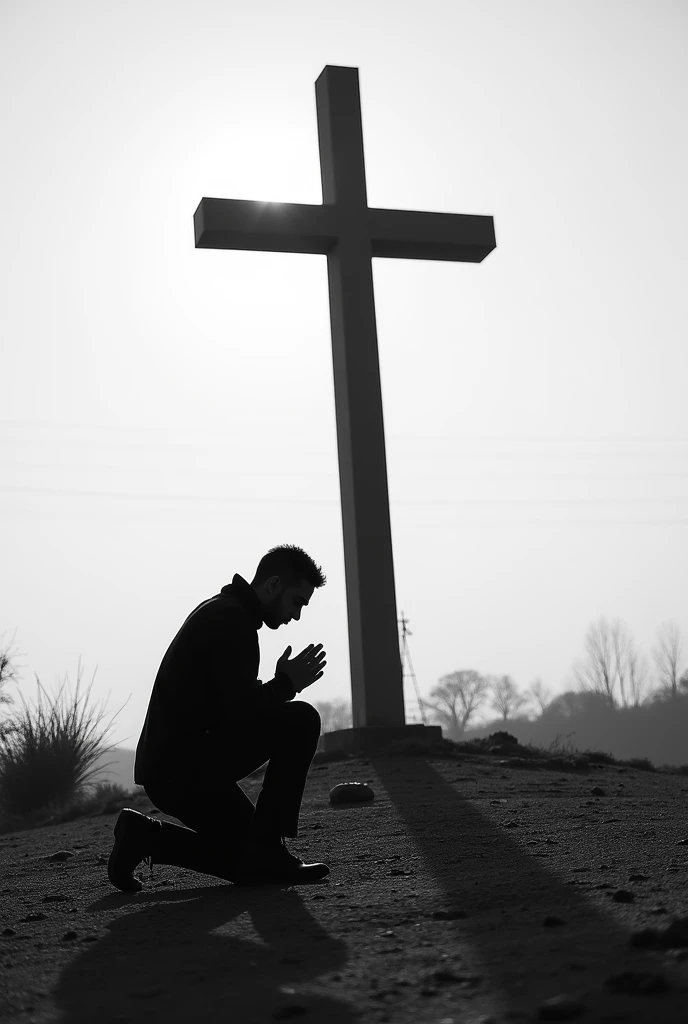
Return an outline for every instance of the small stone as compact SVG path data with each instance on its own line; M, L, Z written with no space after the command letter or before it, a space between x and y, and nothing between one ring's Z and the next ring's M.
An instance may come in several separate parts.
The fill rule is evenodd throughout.
M617 902L626 903L633 902L635 899L635 894L629 890L619 889L613 893L611 897L613 901Z
M599 786L594 786L590 791L591 795L599 797L605 795L605 791Z
M574 1019L582 1015L586 1009L583 1003L578 999L570 995L563 994L544 1001L539 1007L538 1016L540 1020L567 1020Z
M352 782L338 784L330 791L329 800L331 804L356 803L366 802L374 800L374 792L371 787L364 783Z
M73 930L68 930L70 931L65 932L62 937L62 941L73 941L78 937L77 932Z
M10 927L8 927L4 929L3 928L2 935L7 936L13 936L17 934L16 930Z
M65 850L61 850L54 853L44 858L45 859L52 862L60 862L65 861L75 856L75 854L69 851Z
M21 922L30 922L46 920L48 915L41 912L32 913L21 919L20 918Z
M638 873L629 875L629 881L643 881L647 880L651 877L643 874Z
M467 918L467 915L465 911L458 909L443 909L432 912L432 918L440 920L455 920Z
M543 918L543 927L558 927L564 925L565 922L560 918L554 915L548 915Z
M637 995L654 994L666 991L670 985L662 974L639 971L626 971L609 977L605 981L605 986L613 992L623 994L632 994Z
M69 897L63 894L49 894L43 896L42 902L46 903L55 902L60 902L68 900Z
M677 841L675 845L687 845L688 847L688 838L687 838Z

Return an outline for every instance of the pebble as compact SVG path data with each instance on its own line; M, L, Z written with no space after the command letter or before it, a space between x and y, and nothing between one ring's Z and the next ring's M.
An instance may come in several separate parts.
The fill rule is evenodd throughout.
M606 791L600 787L595 785L590 791L591 795L596 796L604 796Z
M65 861L75 856L74 853L66 850L62 850L54 853L44 858L45 859L52 862L56 862Z
M553 915L546 915L542 921L543 927L556 927L564 925L565 922L557 916Z
M623 889L619 889L613 893L611 897L613 901L617 902L628 903L635 900L635 894L631 891Z
M330 791L329 798L330 804L357 803L366 802L374 800L374 791L366 783L352 782L338 784Z

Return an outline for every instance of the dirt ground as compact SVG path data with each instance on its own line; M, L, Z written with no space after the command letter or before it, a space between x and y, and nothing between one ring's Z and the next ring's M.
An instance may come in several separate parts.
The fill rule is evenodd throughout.
M157 867L151 880L142 865L143 893L130 895L113 890L105 875L115 815L0 836L0 1019L8 1024L30 1021L87 1024L117 1022L229 1022L247 1024L297 1019L307 1024L392 1021L408 1024L481 1024L548 1019L663 1023L688 1021L688 948L651 949L632 946L631 935L645 928L663 929L688 911L688 819L688 778L607 765L576 773L512 766L491 756L467 758L410 756L350 760L311 766L298 837L287 845L306 860L326 860L332 873L320 883L295 887L242 887L175 868ZM372 804L330 806L330 788L342 781L368 781L376 795ZM242 783L255 800L261 779Z

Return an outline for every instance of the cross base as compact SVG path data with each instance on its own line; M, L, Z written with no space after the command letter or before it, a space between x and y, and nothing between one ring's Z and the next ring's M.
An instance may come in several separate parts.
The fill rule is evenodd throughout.
M349 754L380 754L391 744L420 742L424 745L442 744L442 726L427 726L420 724L408 724L403 726L383 727L357 727L324 733L320 738L319 751L329 753L339 750Z

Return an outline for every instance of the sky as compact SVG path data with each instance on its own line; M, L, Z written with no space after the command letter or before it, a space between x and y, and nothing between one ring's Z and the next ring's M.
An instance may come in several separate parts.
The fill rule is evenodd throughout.
M498 247L480 264L378 259L373 261L397 602L408 621L411 660L421 695L460 668L510 676L523 688L539 677L555 693L570 687L587 628L602 616L621 619L647 655L663 622L675 621L688 641L687 229L688 7L669 0L465 0L309 2L182 0L5 0L0 7L0 74L2 94L0 373L0 637L15 648L20 680L12 692L33 699L37 677L51 691L62 681L92 683L92 701L114 713L111 741L135 746L159 662L186 615L238 573L250 581L261 556L277 543L303 546L328 576L298 624L260 632L262 680L269 679L284 648L324 643L327 672L308 692L309 701L350 700L347 617L325 256L195 250L192 216L202 196L321 203L314 83L326 64L359 68L369 205L494 216ZM408 664L405 679L407 721L420 721Z

